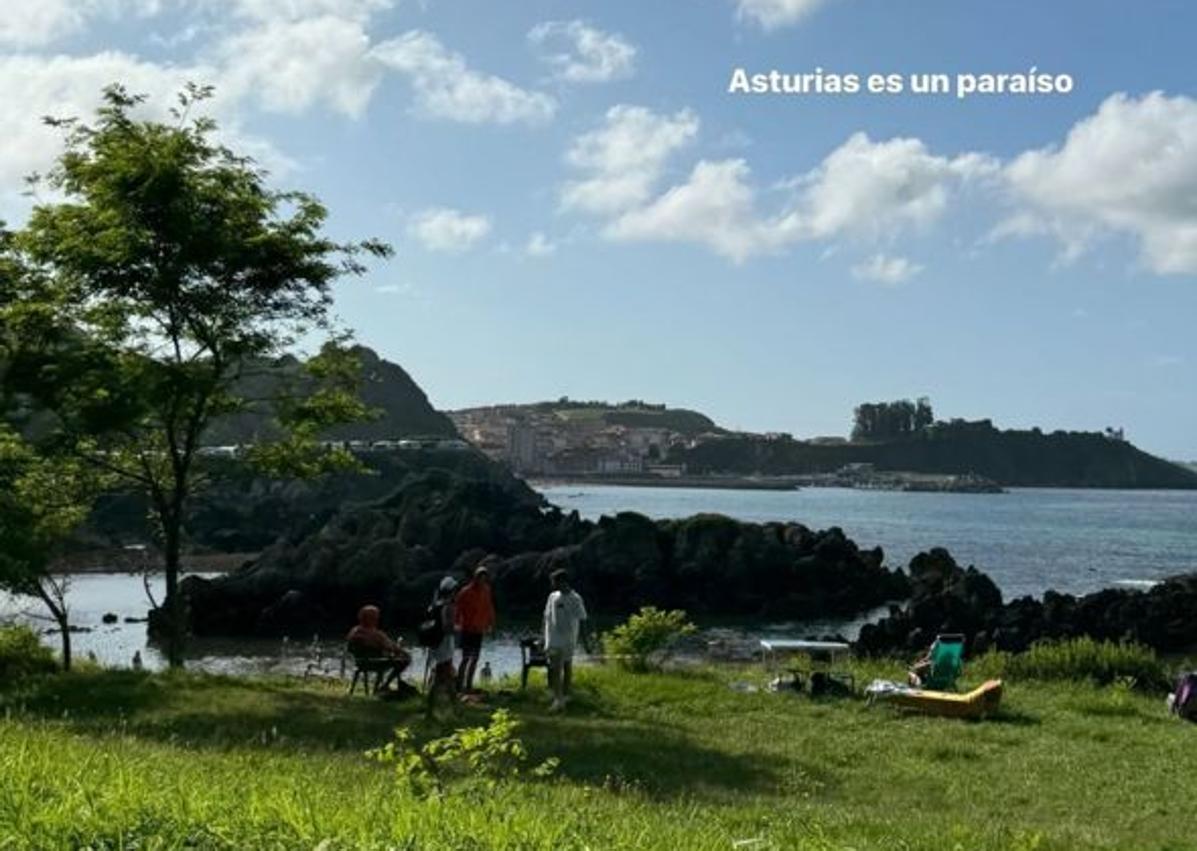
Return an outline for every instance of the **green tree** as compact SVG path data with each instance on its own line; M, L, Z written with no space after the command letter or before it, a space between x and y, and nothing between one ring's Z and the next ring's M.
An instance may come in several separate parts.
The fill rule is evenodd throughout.
M364 273L366 258L389 256L390 247L375 241L340 243L323 235L327 210L310 194L273 190L261 168L218 142L213 121L191 115L211 90L191 85L182 92L171 123L143 120L135 115L144 98L112 85L91 124L72 119L50 121L63 132L67 148L45 180L61 200L36 205L25 227L7 241L25 269L0 299L0 327L5 328L8 397L27 400L27 407L49 418L43 442L83 459L125 484L147 492L162 551L167 600L168 656L172 666L182 665L185 615L177 585L188 501L208 473L198 454L205 431L216 419L267 404L281 427L268 443L254 446L249 458L274 472L309 475L355 462L345 450L323 445L319 436L328 426L367 415L356 393L361 368L331 321L331 286L340 276ZM299 342L321 337L329 340L298 375L280 375L269 398L250 396L245 388Z
M69 611L66 601L67 578L50 572L51 560L56 550L87 514L97 493L105 486L104 477L91 466L68 456L47 457L39 454L7 425L0 424L0 589L19 595L35 597L43 603L60 632L62 667L70 671L72 659Z

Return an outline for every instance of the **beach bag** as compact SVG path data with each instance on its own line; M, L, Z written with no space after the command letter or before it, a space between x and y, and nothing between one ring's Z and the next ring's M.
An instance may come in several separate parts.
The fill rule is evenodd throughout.
M1179 680L1171 702L1171 711L1179 717L1190 721L1197 722L1197 672L1189 672L1181 676Z
M443 606L433 603L426 612L426 619L420 623L417 629L417 639L420 646L424 648L434 648L439 646L443 640L445 635L443 620Z

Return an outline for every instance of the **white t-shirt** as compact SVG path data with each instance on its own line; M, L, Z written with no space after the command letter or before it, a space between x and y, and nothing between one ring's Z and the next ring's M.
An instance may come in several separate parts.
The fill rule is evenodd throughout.
M546 651L558 651L571 656L576 648L581 623L587 619L587 613L582 599L578 593L572 590L566 591L553 591L548 598L544 614L544 643Z

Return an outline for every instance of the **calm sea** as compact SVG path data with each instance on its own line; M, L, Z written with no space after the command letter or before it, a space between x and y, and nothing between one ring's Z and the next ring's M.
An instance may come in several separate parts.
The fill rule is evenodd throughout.
M999 495L935 494L811 488L793 492L587 486L565 485L541 488L551 502L589 518L631 509L657 519L715 512L746 521L796 521L817 529L838 525L862 547L882 546L889 567L904 566L919 550L945 545L962 564L974 564L992 576L1008 598L1024 594L1038 595L1049 588L1080 594L1112 585L1145 586L1173 574L1197 570L1197 492L1018 490ZM92 654L105 665L127 666L134 652L140 651L148 667L160 667L164 660L146 643L144 624L123 622L125 617L144 617L148 604L140 576L92 573L74 576L69 594L73 622L87 631L73 637L78 656ZM311 636L296 636L290 641L208 641L192 643L189 667L225 673L339 674L340 641L328 635L314 649ZM744 625L745 637L788 637L836 630L852 637L865 617L847 622ZM498 674L518 669L516 633L490 643L483 653ZM35 601L0 597L0 618L17 616L45 629ZM103 624L105 613L117 614L118 623ZM45 635L45 642L56 647L57 635ZM156 597L161 598L160 582L154 582Z
M750 491L560 485L540 488L551 502L589 518L630 509L654 518L681 517L710 511L747 521L796 521L817 530L839 525L861 547L882 546L890 567L905 566L917 552L936 546L947 547L959 563L976 565L995 580L1007 598L1051 590L1082 593L1117 584L1144 585L1181 572L1197 571L1197 491L1109 491L1045 489L1017 489L1005 494L912 493L831 488L810 488L797 491Z

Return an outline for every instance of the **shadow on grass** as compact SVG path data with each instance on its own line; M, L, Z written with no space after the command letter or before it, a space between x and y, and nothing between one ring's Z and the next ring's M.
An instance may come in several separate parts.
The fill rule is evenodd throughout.
M545 717L525 718L524 738L536 759L553 756L560 760L559 774L574 781L616 790L633 789L655 798L714 795L733 792L776 792L783 783L781 774L772 762L761 756L720 751L697 742L667 725L564 715ZM805 772L791 772L791 776L815 776L815 770L804 767Z
M523 724L519 733L535 761L557 756L560 775L570 780L615 789L636 789L650 796L711 795L747 790L776 790L781 783L778 772L760 756L728 753L696 743L670 722L651 722L613 714L593 685L582 685L566 713L549 714L544 693L505 690L491 695L483 705L464 705L448 716L427 722L422 698L391 702L345 694L342 688L198 675L155 675L123 671L101 671L49 677L0 695L0 706L19 717L51 722L77 734L98 736L119 733L178 747L219 749L260 748L358 753L389 741L395 727L409 727L418 742L444 735L459 727L485 725L496 708L507 707Z
M378 743L420 706L413 700L393 704L362 697L350 697L332 688L302 688L290 683L196 675L156 675L125 671L99 671L44 678L2 695L3 707L20 716L56 721L79 733L106 733L115 731L174 744L223 747L273 743L281 738L304 747L327 749L362 749Z

